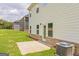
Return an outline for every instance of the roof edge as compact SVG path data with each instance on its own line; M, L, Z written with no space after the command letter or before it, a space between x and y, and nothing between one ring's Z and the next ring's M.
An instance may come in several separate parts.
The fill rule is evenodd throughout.
M37 3L32 3L27 9L27 10L31 10Z

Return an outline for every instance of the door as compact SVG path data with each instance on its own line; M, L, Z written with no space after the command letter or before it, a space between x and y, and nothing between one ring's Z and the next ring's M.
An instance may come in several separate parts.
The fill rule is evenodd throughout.
M48 35L49 37L53 37L53 23L48 23Z
M44 25L44 39L46 36L46 25Z

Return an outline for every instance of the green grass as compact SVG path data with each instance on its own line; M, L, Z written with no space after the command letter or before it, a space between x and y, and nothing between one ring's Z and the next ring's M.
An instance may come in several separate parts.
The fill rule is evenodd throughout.
M9 30L4 29L0 30L0 54L1 52L4 53L9 53L9 55L13 56L17 56L21 55L19 50L16 44L16 42L26 41L30 41L32 39L29 38L27 33L19 31Z
M23 32L21 31L17 31L4 29L0 29L0 53L9 53L10 56L21 56L21 54L16 44L16 42L20 42L27 41L25 42L30 41L33 40L27 36L29 36L28 33ZM39 52L26 54L26 56L48 56L55 55L55 49L52 49L48 50Z

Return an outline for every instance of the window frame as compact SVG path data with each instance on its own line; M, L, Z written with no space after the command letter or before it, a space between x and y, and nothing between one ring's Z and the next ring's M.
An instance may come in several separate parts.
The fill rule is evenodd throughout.
M30 34L31 32L31 25L30 27Z
M39 13L39 6L36 10L36 13Z
M31 18L31 14L30 12L30 16Z
M39 25L36 25L36 34L40 35L39 34Z
M48 23L48 37L53 37L53 23Z

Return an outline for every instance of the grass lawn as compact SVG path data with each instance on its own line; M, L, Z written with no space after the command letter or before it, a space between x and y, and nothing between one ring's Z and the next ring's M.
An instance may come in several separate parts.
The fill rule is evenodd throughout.
M27 33L21 31L17 31L4 29L0 29L0 54L1 52L4 53L9 53L10 56L21 56L20 52L16 44L16 42L30 41L33 39L29 38ZM35 56L39 55L37 56L45 56L54 55L55 51L54 49L49 49L51 50L48 50L40 52L27 54L27 56L31 55L30 56L36 55Z

